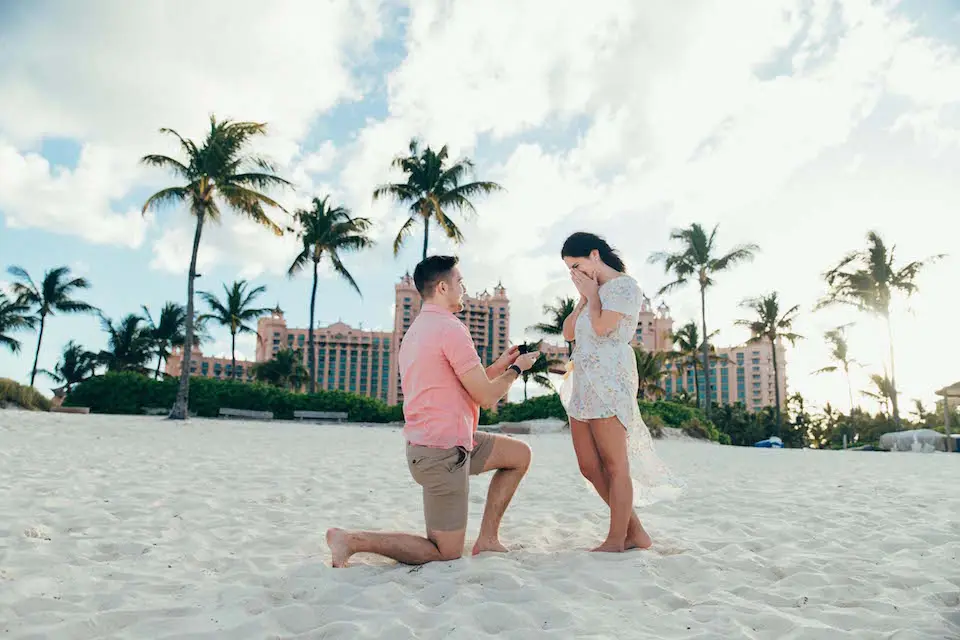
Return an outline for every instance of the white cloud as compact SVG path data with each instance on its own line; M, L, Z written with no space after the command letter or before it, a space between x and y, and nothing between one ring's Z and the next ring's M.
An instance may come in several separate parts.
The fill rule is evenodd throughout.
M0 206L10 226L32 226L75 234L94 242L137 245L144 239L144 224L137 211L112 211L111 201L124 197L144 176L136 164L142 155L172 148L156 131L161 127L173 127L188 137L201 136L211 112L222 118L267 121L271 135L259 147L282 166L292 164L301 153L299 142L314 119L340 102L363 98L350 66L380 36L384 9L380 0L325 1L291 1L268 9L254 1L190 4L182 0L152 5L111 0L88 7L65 1L49 4L45 11L21 12L22 20L4 25L5 48L17 54L0 58L0 85L5 89L0 105ZM84 143L79 165L73 173L55 170L31 151L46 137L70 138ZM325 146L305 157L305 172L321 170L331 159L332 148ZM150 185L170 178L151 172Z
M935 87L936 77L956 59L956 47L917 38L912 25L885 6L864 0L766 1L726 6L687 3L644 7L636 3L604 3L579 11L551 11L544 3L532 0L503 6L420 2L412 10L405 62L390 76L390 117L361 131L344 174L345 183L366 185L413 133L473 153L480 136L551 135L578 121L588 123L575 148L545 151L543 146L519 143L505 163L480 166L483 176L503 183L509 191L480 201L480 217L466 227L465 272L474 287L490 286L501 273L511 295L514 340L539 317L541 304L570 291L552 245L575 226L597 229L622 249L647 291L653 292L666 279L644 263L649 252L665 247L668 226L721 222L721 247L754 240L765 249L755 262L723 276L711 296L711 323L728 343L746 339L732 325L740 298L775 288L788 303L804 303L803 329L815 343L831 317L810 315L809 307L822 293L821 271L846 251L860 246L867 228L884 229L892 239L910 241L923 251L918 219L903 218L909 200L925 194L924 219L946 210L930 201L951 202L945 181L932 188L921 167L900 171L906 182L895 186L885 174L898 172L899 151L873 157L876 144L885 144L881 100L888 95L906 97L907 112L935 109L938 135L944 105L956 105L955 88ZM830 382L812 381L806 373L820 366L821 349L805 346L791 352L792 382L831 398ZM679 321L699 312L695 294L688 292L669 299ZM901 377L914 393L930 375L916 368Z
M206 25L223 16L222 4L192 6L190 25L174 9L116 3L80 9L66 3L57 22L40 17L16 31L17 64L0 62L0 80L8 90L0 107L0 133L8 142L0 167L30 165L34 189L0 176L0 209L12 220L116 242L144 233L146 222L109 206L144 178L133 168L142 153L169 148L155 128L168 125L198 136L207 113L270 121L272 135L259 146L300 189L282 200L292 210L322 191L374 221L379 248L369 259L386 259L404 213L396 206L370 201L374 185L395 179L388 165L413 137L478 159L478 177L499 181L508 191L477 200L480 217L463 225L468 242L459 252L472 290L490 288L502 277L512 301L514 340L539 318L541 304L572 291L556 252L565 233L581 227L600 231L621 249L645 290L653 293L666 279L644 261L651 251L664 248L670 226L721 223L721 247L753 240L764 247L756 262L724 275L710 295L710 323L727 343L745 338L732 324L740 298L776 288L787 303L805 305L799 328L810 340L790 353L790 384L841 404L846 390L806 373L826 364L818 336L838 318L808 312L823 287L821 272L846 251L861 246L866 229L878 228L912 258L942 250L960 231L953 210L960 157L960 58L956 43L926 39L891 4L863 0L754 0L734 4L609 2L558 7L547 0L490 0L487 4L425 0L411 4L404 61L387 77L388 116L369 122L345 144L303 149L301 140L315 117L337 103L357 99L367 83L351 74L352 53L363 54L382 32L383 6L376 2L286 4L267 13L247 0L212 31ZM246 276L283 273L295 249L290 238L278 239L225 211L224 226L206 229L200 256L200 272L216 264L234 265ZM936 279L924 283L923 313L897 319L904 395L928 393L948 365L923 363L923 336L943 332L939 321L960 311ZM185 271L192 239L191 219L181 211L163 212L152 265L163 270ZM45 134L84 140L84 180L46 166L29 150ZM866 328L855 339L864 359L879 363L886 345ZM698 314L698 297L690 290L668 300L679 322ZM59 213L68 193L79 193L81 216ZM956 362L960 347L947 346L939 361ZM432 249L447 250L449 243L433 234ZM151 172L151 183L170 179Z
M128 187L140 174L139 169L122 154L102 145L88 144L83 146L76 169L72 170L51 166L47 160L35 153L22 153L12 146L0 141L0 211L5 212L6 224L13 228L38 227L52 232L75 235L96 244L118 244L135 247L142 243L149 223L137 209L116 212L111 209L111 201L123 197Z

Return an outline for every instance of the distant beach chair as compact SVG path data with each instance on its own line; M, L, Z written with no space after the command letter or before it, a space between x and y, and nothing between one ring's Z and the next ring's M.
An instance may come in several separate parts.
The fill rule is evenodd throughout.
M90 414L90 407L66 406L53 406L49 411L57 413L78 414Z
M246 410L227 408L219 408L219 417L224 418L234 418L260 420L273 420L274 418L273 412L265 411L260 411Z
M753 447L766 448L783 448L783 441L779 437L773 436L769 438L755 443Z
M326 421L343 422L348 420L348 412L338 412L308 411L304 410L302 411L294 411L294 418L300 421L304 420L319 421Z

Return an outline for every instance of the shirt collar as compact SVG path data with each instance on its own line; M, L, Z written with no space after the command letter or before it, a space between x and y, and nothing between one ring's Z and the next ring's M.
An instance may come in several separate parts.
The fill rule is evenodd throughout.
M421 309L421 313L435 313L443 315L453 316L454 314L448 310L436 304L432 303L424 303Z

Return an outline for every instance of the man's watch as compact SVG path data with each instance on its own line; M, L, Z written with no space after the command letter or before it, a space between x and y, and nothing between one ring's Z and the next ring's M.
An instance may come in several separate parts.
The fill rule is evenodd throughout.
M522 371L519 366L518 367L516 364L512 364L508 366L507 371L511 370L515 371L518 377L522 376Z

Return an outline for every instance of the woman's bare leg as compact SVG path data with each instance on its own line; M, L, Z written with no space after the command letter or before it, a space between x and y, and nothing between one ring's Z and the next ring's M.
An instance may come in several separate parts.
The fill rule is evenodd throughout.
M589 423L570 418L572 438L581 473L594 487L601 499L609 506L609 479L604 469ZM652 546L652 541L642 525L635 512L631 509L625 546L626 549L640 548L644 549Z
M627 437L625 429L616 417L590 421L590 428L609 486L609 503L611 511L610 526L606 540L594 551L623 552L627 545L627 535L633 503L633 487L629 469L629 462L627 454Z

